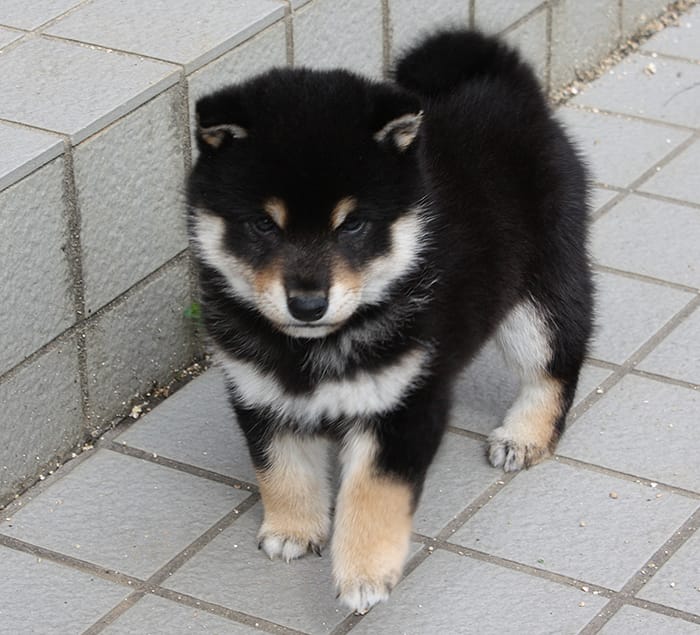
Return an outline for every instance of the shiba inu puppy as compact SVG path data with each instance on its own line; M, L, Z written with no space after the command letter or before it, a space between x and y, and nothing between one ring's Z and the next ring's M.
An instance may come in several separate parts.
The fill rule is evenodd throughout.
M361 614L388 595L401 576L421 487L447 424L454 379L490 336L495 336L521 380L520 392L502 424L489 435L487 455L493 465L509 471L529 467L553 452L574 395L591 328L592 288L586 245L588 196L587 171L562 129L553 117L531 69L508 46L475 32L439 32L408 52L397 64L394 82L375 82L341 70L277 69L204 98L197 103L199 157L189 180L189 233L199 267L204 320L256 469L265 514L258 538L265 553L288 561L321 549L329 540L340 601ZM331 501L327 450L332 441L340 444L341 481L336 501Z

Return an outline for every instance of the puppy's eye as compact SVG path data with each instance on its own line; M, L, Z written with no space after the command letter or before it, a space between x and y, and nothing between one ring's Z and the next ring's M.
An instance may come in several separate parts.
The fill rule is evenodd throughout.
M248 222L248 226L252 228L257 234L264 235L269 235L275 233L277 229L277 226L273 220L266 216L255 219L255 220Z
M367 225L367 221L357 217L349 217L338 227L338 231L348 234L353 234L358 233L364 229Z

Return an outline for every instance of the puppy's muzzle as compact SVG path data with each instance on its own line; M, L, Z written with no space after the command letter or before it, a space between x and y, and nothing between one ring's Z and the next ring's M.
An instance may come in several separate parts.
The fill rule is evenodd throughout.
M325 294L321 292L290 292L287 297L287 304L290 314L296 319L305 322L314 322L320 320L325 314L328 308L328 300Z

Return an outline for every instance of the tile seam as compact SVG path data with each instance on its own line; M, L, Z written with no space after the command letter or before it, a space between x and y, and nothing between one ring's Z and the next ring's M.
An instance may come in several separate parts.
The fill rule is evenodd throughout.
M84 323L86 309L85 300L84 267L82 258L81 223L81 213L78 199L74 168L74 157L70 142L65 138L64 143L64 203L66 218L66 230L67 234L66 253L70 273L73 302L75 335L74 341L77 349L78 365L78 378L81 397L82 432L84 436L90 432L90 409L88 389L88 378L86 344L86 333Z
M568 101L565 105L578 110L594 114L600 114L638 121L648 123L694 134L698 132L699 128L682 124L666 121L631 113L615 111L597 106L593 106L572 101Z
M216 471L200 467L162 455L149 452L136 447L114 441L110 441L99 447L107 450L175 470L212 481L227 485L239 490L254 493L258 492L257 484L238 479Z
M525 24L531 19L548 10L549 6L547 1L541 3L526 13L497 33L498 37L506 36Z
M640 49L636 52L645 57L656 58L672 61L677 61L686 62L697 65L700 64L700 58L695 58L654 50Z
M251 626L265 632L280 635L307 635L305 632L281 625L270 620L240 611L181 592L175 591L161 587L156 587L150 593L188 607L206 611L209 613L242 625Z
M607 273L634 280L672 289L693 295L700 293L700 288L691 286L636 272L622 269L598 263L593 264L593 271L601 273Z

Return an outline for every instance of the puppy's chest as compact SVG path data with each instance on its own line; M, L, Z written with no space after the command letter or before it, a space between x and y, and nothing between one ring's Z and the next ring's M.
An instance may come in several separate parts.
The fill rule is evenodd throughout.
M396 356L371 370L361 368L312 381L301 381L306 387L302 390L290 388L289 368L285 370L284 377L273 370L263 368L256 363L226 354L219 354L219 363L227 377L236 402L247 408L262 411L278 420L309 429L317 428L325 422L346 419L369 418L388 413L399 407L412 388L418 385L426 373L430 356L427 348L415 347ZM309 369L300 367L298 371L300 378L306 378Z

